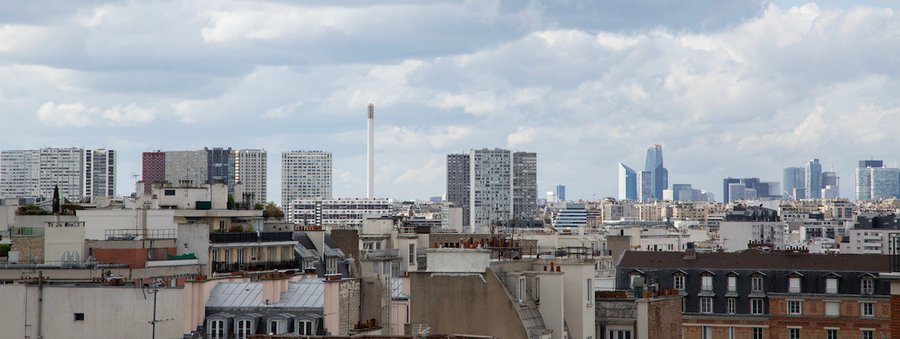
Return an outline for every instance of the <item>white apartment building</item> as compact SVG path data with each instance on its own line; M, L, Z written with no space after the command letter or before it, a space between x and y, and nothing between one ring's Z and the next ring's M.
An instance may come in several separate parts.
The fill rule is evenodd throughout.
M470 224L471 232L475 232L480 228L484 228L494 222L511 220L513 213L513 166L512 151L499 149L470 150L470 188L469 192L470 214Z
M0 152L0 197L7 198L36 198L40 197L40 150L11 150Z
M296 199L287 205L286 214L287 222L297 224L330 227L347 227L360 229L364 219L370 217L392 216L392 200L384 198L364 199Z
M208 183L208 170L209 166L208 159L208 152L204 150L196 151L167 151L165 157L165 180L170 183L178 185L189 181L191 186L199 186Z
M85 181L84 192L86 197L115 197L116 193L116 177L117 159L115 150L100 149L92 150L85 150L84 167L85 171L84 176Z
M332 199L333 165L331 153L322 151L291 151L282 153L282 204L287 205L298 199L322 199L327 200Z
M235 181L243 184L243 192L252 194L251 203L255 204L258 203L262 204L267 202L267 151L258 149L233 150ZM241 197L235 197L237 200Z

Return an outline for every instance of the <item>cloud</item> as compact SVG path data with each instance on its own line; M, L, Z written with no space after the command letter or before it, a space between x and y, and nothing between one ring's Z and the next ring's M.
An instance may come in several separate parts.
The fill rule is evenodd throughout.
M54 102L46 102L39 107L36 113L38 120L43 124L54 127L71 127L82 128L92 126L127 126L142 125L150 123L155 119L155 110L142 108L133 103L126 105L117 105L102 111L95 107L89 107L80 102L55 104Z
M48 102L41 105L37 112L37 117L41 122L50 126L59 127L84 127L89 125L92 121L90 115L94 114L90 109L85 107L82 103L62 104L55 104L52 102Z

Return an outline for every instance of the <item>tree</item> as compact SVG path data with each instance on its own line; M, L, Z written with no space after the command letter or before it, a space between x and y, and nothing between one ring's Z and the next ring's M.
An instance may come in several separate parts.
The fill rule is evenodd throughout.
M281 208L270 202L265 207L263 210L263 217L266 219L272 218L277 219L284 219L284 213Z
M55 214L59 214L61 211L61 207L60 200L58 184L54 186L52 201L52 212Z
M16 211L16 215L50 215L51 213L47 211L36 205L24 205L19 207Z
M229 193L227 197L227 209L229 210L233 210L237 209L235 204L235 200L233 195Z

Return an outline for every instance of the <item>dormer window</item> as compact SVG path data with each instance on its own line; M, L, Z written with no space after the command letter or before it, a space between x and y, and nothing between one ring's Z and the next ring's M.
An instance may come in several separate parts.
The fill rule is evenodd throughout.
M684 273L679 272L674 274L673 281L673 288L677 290L681 291L685 290L685 285L686 277Z
M862 278L861 279L860 284L861 288L861 292L859 293L866 295L870 295L874 294L874 279L870 276L866 276Z
M826 278L826 291L824 291L828 294L837 294L838 292L838 283L839 281L837 277L830 277Z
M702 278L701 283L702 281L701 287L702 291L713 291L713 276L707 274L702 276Z
M796 272L794 272L788 275L788 293L802 293L801 281L802 275Z
M737 291L737 277L733 275L731 275L727 277L727 284L728 282L727 288L727 292L736 293Z
M764 276L757 274L758 275L753 275L751 278L751 292L756 293L763 293L764 291Z

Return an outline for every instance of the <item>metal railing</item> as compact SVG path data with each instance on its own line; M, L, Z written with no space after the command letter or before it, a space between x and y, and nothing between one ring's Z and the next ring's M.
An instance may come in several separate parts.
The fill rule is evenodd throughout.
M891 233L889 238L890 254L890 268L891 272L900 272L900 234L896 233Z
M212 267L213 273L224 273L248 271L261 271L281 269L299 269L300 265L295 261L276 261L254 262L249 262L237 263L233 262L229 263L226 262L214 261Z
M211 243L237 243L260 242L269 242L292 241L292 232L264 232L260 233L254 232L226 232L222 233L210 233L209 238Z
M9 231L10 237L33 236L44 236L44 227L10 227Z
M105 229L105 240L143 240L166 239L177 239L177 229Z

